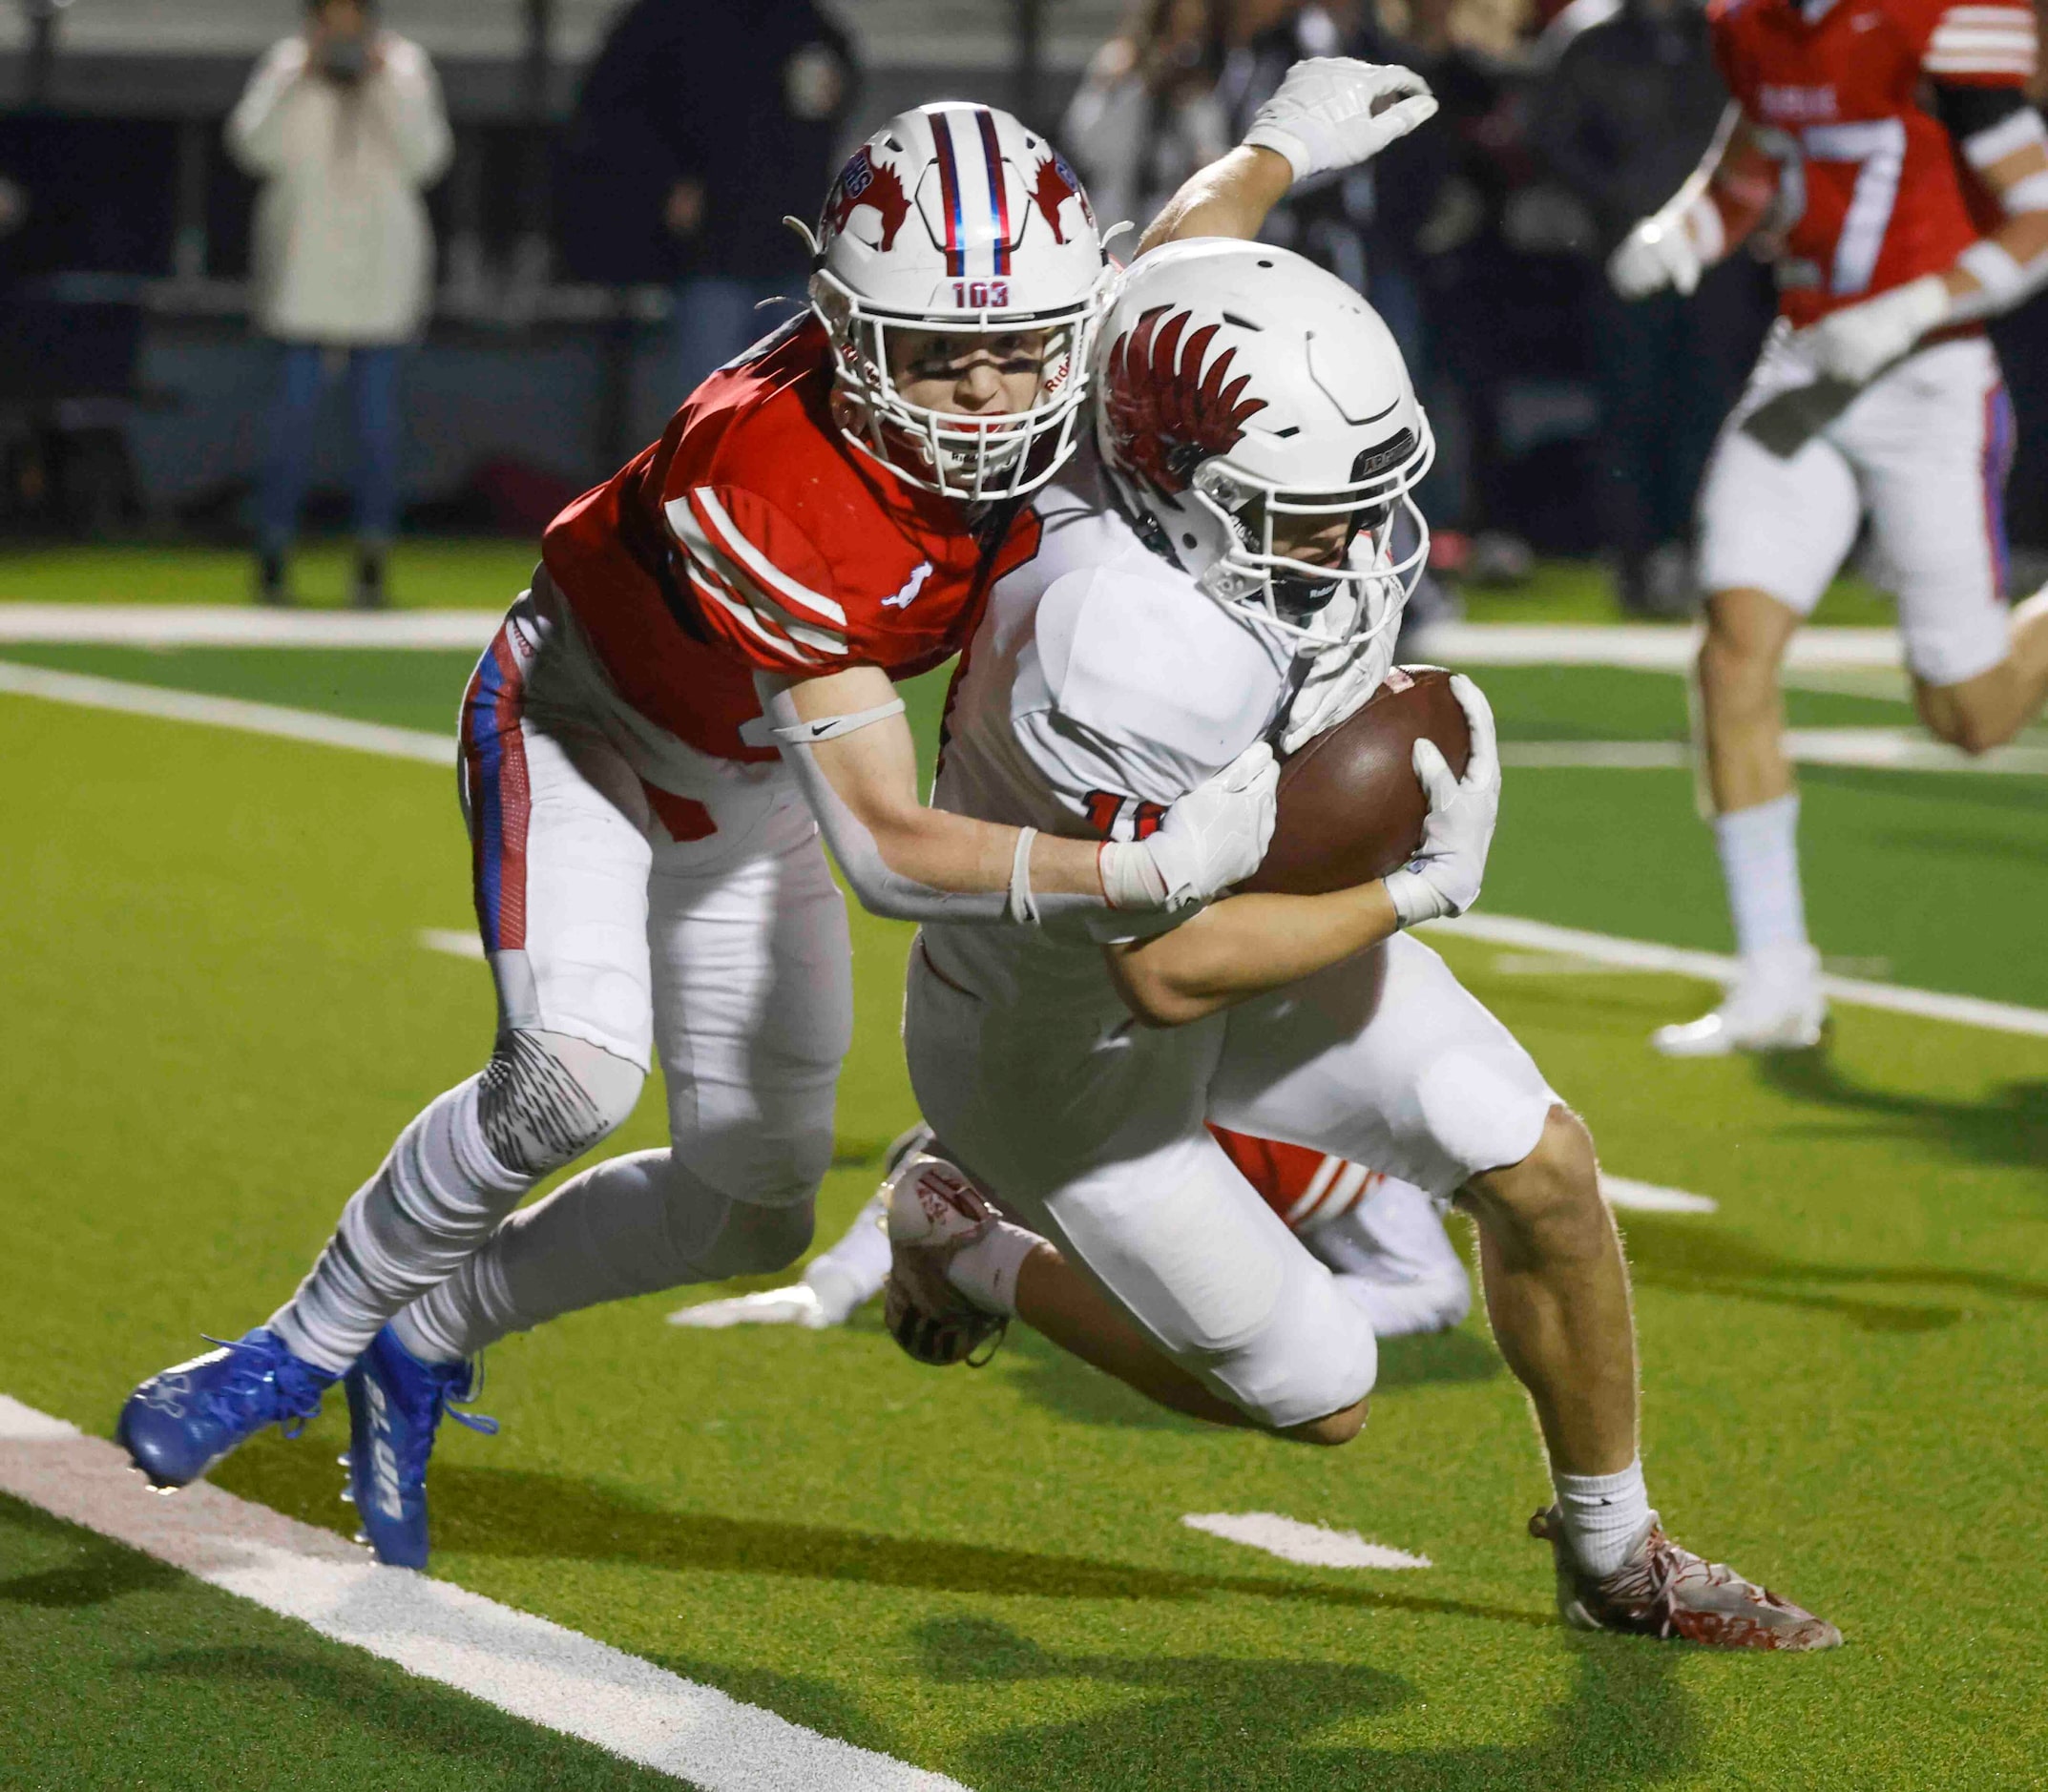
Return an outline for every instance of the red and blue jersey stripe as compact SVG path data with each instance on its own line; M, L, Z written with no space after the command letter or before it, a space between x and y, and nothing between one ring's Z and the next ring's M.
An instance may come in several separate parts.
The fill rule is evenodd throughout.
M461 753L472 842L473 894L485 952L522 950L526 943L527 848L531 818L531 788L522 730L524 675L509 633L502 628L479 661L463 702Z

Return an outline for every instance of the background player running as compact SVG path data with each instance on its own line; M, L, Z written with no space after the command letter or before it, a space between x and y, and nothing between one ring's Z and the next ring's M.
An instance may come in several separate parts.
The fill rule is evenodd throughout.
M1696 177L1616 250L1609 274L1624 298L1695 286L1702 269L1754 236L1774 257L1783 314L1712 458L1700 499L1700 580L1710 596L1698 670L1707 783L1743 969L1727 1000L1701 1021L1661 1030L1656 1047L1678 1056L1812 1046L1826 1008L1804 912L1796 844L1798 802L1785 747L1778 669L1788 641L1844 560L1867 517L1877 578L1894 594L1919 713L1936 736L1976 754L2012 739L2048 695L2048 593L2008 614L2002 492L2015 441L2010 405L1982 320L2016 305L2048 278L2048 135L2021 90L2036 71L2036 15L2016 0L1718 0L1710 12L1714 51L1736 103Z

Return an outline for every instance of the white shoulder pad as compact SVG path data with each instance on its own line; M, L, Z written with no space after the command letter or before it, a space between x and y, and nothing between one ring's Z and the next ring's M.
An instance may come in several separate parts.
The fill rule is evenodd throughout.
M1239 622L1171 569L1123 566L1067 574L1047 589L1034 625L1042 699L1057 727L1084 734L1131 770L1127 788L1135 795L1168 802L1236 758L1270 726L1288 695L1292 662L1284 646L1252 624Z

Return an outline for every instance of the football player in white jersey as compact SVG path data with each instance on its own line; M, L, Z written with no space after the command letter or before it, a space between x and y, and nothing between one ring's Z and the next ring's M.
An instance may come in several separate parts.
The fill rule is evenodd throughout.
M1048 912L1035 931L927 924L912 953L905 1030L915 1092L947 1152L906 1164L891 1189L891 1327L914 1355L954 1359L1011 1313L1177 1410L1322 1444L1345 1443L1361 1427L1377 1364L1371 1328L1220 1150L1208 1122L1366 1161L1463 1204L1479 1224L1484 1288L1495 1336L1535 1406L1557 1495L1531 1530L1551 1542L1567 1621L1730 1647L1813 1649L1840 1641L1835 1627L1671 1543L1650 1507L1637 1452L1637 1376L1626 1268L1587 1134L1518 1044L1407 927L1465 909L1477 897L1500 791L1491 717L1475 686L1454 680L1473 739L1462 781L1426 740L1414 755L1432 811L1417 857L1384 881L1322 897L1240 896L1160 920ZM1131 269L1099 339L1097 401L1098 448L1036 503L1045 530L1034 558L999 580L955 682L934 802L949 810L1069 837L1130 832L1264 738L1289 745L1360 701L1384 679L1415 554L1392 561L1392 521L1430 461L1430 434L1390 336L1358 296L1302 259L1255 244L1195 240L1155 249ZM984 1184L1024 1226L995 1219L969 1179ZM1016 902L1032 906L1026 848L1019 848Z

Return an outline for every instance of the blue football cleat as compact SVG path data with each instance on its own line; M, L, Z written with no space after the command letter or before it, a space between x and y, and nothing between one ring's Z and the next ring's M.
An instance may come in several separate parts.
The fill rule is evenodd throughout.
M178 1489L204 1475L211 1467L259 1430L278 1423L293 1437L319 1412L323 1394L339 1377L294 1355L272 1331L261 1327L211 1352L160 1372L140 1384L123 1406L115 1434L136 1467L159 1489Z
M381 1563L423 1569L429 1553L425 1475L443 1413L488 1436L499 1428L492 1419L453 1409L475 1399L482 1378L475 1363L428 1364L411 1355L387 1325L347 1373L345 1384L350 1413L349 1488L345 1496L355 1504L366 1537Z

